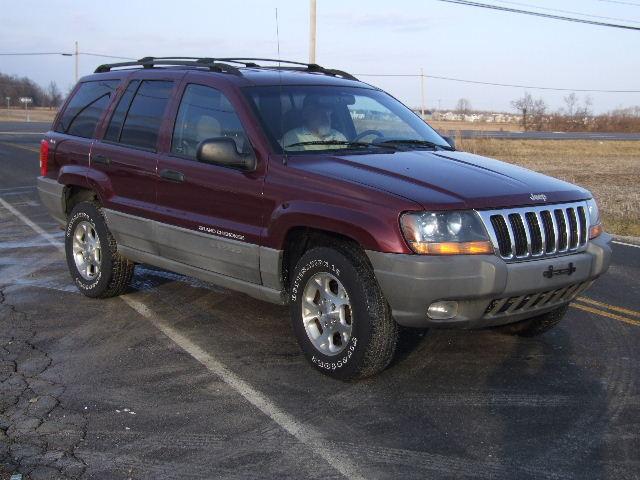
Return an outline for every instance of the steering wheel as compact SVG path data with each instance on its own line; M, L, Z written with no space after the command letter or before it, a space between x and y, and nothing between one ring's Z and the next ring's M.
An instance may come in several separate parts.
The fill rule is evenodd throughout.
M375 135L377 139L378 138L383 138L384 134L378 130L377 130L369 129L371 130L366 130L355 136L351 141L356 142L360 141L363 138L370 135Z

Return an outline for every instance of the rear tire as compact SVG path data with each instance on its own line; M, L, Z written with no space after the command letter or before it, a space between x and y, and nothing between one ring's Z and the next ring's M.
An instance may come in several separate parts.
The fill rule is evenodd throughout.
M515 323L502 326L496 328L499 332L512 335L518 335L524 337L532 337L540 335L544 333L557 325L563 318L568 309L568 305L565 305L556 309L538 316Z
M100 205L96 201L80 202L74 207L69 217L65 234L65 248L68 267L74 283L85 296L93 298L106 298L120 295L125 292L130 283L134 270L134 263L117 253L117 244L108 228Z
M343 380L362 378L377 374L388 366L394 356L398 335L398 327L391 315L390 309L375 278L372 268L365 255L357 246L335 242L328 246L315 247L305 253L294 268L290 291L290 312L293 329L299 344L308 361L317 369L329 376Z

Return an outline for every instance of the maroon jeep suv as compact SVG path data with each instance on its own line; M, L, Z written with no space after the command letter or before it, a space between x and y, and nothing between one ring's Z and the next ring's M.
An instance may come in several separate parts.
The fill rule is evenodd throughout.
M73 280L83 295L102 298L123 294L139 262L202 279L271 302L289 305L293 331L307 359L319 370L338 379L360 378L382 371L394 357L399 327L431 327L496 328L508 333L529 336L543 333L561 320L570 302L608 268L611 251L592 195L582 188L506 163L458 151L413 112L390 95L343 72L309 64L268 59L147 57L135 62L103 65L76 85L41 144L40 197L54 218L65 226L66 257Z

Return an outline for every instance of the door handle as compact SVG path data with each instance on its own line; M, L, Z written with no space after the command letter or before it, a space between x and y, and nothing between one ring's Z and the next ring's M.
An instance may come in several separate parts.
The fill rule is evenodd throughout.
M98 164L109 165L111 162L110 158L106 156L102 155L96 155L91 157L91 161L94 163Z
M170 180L176 182L182 182L186 179L185 178L184 174L181 172L170 170L165 170L167 169L160 171L160 176L165 179Z

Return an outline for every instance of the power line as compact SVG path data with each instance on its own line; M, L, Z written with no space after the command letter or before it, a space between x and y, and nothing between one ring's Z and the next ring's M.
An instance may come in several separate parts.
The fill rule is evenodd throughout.
M525 7L534 8L540 10L542 10L563 13L584 16L584 17L597 18L611 20L624 21L622 22L640 23L640 21L616 17L612 17L597 15L589 14L568 10L559 9L553 8L542 7L535 5L530 4L511 1L501 0L493 0L494 2Z
M626 1L616 0L597 0L599 1L609 3L619 4L624 5L628 5L633 6L640 7L640 4Z
M640 27L602 22L591 20L563 16L531 11L512 8L489 4L482 3L466 0L435 0L442 2L461 5L488 9L506 12L535 16L552 19L593 25L606 27L640 31Z
M75 56L75 53L65 52L28 52L24 53L14 52L9 53L0 53L0 56L39 56L54 55L71 56ZM77 55L81 55L107 58L120 59L133 60L137 60L136 58L110 55L96 53L82 52L78 52Z
M28 53L0 53L0 56L35 56L56 55L69 56L73 56L73 54L72 53L64 52L32 52Z
M450 77L423 74L383 74L357 73L354 75L361 77L420 77L457 82L502 87L521 88L535 90L546 90L553 91L574 92L597 93L640 93L640 90L620 90L598 89L570 88L540 86L536 86L519 84L509 84L492 82L480 81Z
M129 57L118 56L103 54L93 53L83 52L79 52L79 55L83 55L90 56L108 58L119 59L134 60L138 60L137 58Z

